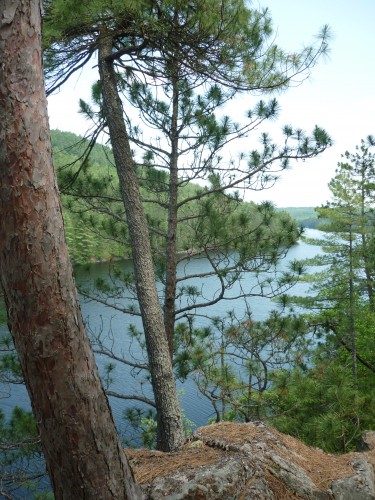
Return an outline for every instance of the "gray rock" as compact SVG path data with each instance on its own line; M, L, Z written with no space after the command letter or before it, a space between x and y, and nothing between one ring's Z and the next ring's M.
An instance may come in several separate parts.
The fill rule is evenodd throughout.
M185 459L180 461L176 453L176 466L171 468L174 458L168 453L168 466L163 470L163 453L153 457L157 460L159 476L151 475L148 483L142 485L147 497L152 500L168 499L173 500L278 500L282 499L329 500L375 500L375 482L373 466L365 459L372 457L373 450L367 454L338 458L306 446L294 439L283 435L262 423L237 424L233 423L222 423L197 430L194 436L195 442L188 444L184 452ZM337 480L330 479L335 472L337 465ZM328 469L328 474L324 474L325 465ZM206 460L209 451L211 460ZM190 458L194 452L195 461ZM366 436L368 442L372 436ZM351 477L343 477L346 473ZM348 462L352 469L347 467Z
M375 431L367 431L362 434L361 438L357 444L356 449L356 450L361 452L363 451L367 451L374 450L375 448Z
M302 498L310 500L329 500L330 498L329 494L318 489L302 468L288 460L286 460L275 454L271 454L270 457L273 463L279 467L275 468L272 464L269 464L269 470L285 484L291 492L295 492Z
M153 500L158 500L167 498L171 500L194 499L210 499L214 500L225 499L233 499L238 498L246 482L252 474L253 471L246 469L241 461L235 457L229 456L218 463L191 470L187 469L181 470L156 479L150 484L149 492L149 498Z
M354 476L333 481L331 488L335 500L375 500L375 492L374 471L372 466L363 459L359 458L351 460L351 463L356 472Z

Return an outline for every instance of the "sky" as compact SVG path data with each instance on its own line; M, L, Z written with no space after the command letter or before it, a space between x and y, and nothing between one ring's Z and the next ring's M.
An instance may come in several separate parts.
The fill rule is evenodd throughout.
M329 200L328 182L334 176L337 165L345 151L354 151L357 144L371 134L375 135L375 0L260 0L252 2L254 7L268 7L272 17L277 45L287 50L296 51L313 42L322 25L329 24L332 33L329 56L323 60L313 69L311 77L300 86L290 88L284 93L277 96L281 109L276 125L280 128L287 123L311 132L316 124L325 128L333 140L334 145L317 158L293 163L272 188L265 191L248 193L245 199L257 202L271 199L278 207L301 206L319 206ZM94 68L73 77L57 94L49 97L50 127L83 135L89 125L78 112L78 99L82 98L89 101L91 83L96 76ZM237 113L247 103L237 102ZM261 128L250 140L257 141ZM249 100L249 108L255 103Z

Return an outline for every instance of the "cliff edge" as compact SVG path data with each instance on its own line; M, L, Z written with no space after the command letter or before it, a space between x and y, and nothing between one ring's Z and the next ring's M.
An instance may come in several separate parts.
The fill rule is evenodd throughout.
M307 446L297 439L279 432L273 428L261 422L242 424L225 422L204 427L197 430L181 452L174 454L143 450L126 450L137 480L149 499L157 500L162 499L227 500L231 499L246 500L332 499L339 500L375 500L375 432L364 433L361 452L354 452L339 456L328 454L318 449Z

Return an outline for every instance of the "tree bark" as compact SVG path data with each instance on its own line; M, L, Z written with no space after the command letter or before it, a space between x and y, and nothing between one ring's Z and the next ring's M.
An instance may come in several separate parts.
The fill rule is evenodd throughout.
M40 0L0 0L0 51L1 55L0 88L0 278L8 313L8 323L17 351L40 434L42 446L56 499L133 499L142 497L127 461L115 428L107 399L103 390L82 319L65 242L60 202L52 163L46 99L44 89L41 51Z
M178 193L178 141L179 143L178 129L179 93L177 76L173 74L172 79L173 86L172 109L172 119L170 136L171 146L170 166L169 177L169 196L168 219L168 228L166 246L166 273L164 305L164 321L171 358L173 360L174 348L175 304L176 298L177 248L177 215Z
M180 449L184 441L183 425L176 390L172 366L165 329L162 309L157 292L148 227L141 200L138 182L122 111L122 104L118 93L116 75L111 57L112 53L112 39L109 33L103 33L99 43L99 54L98 59L100 76L102 87L104 113L106 117L116 166L129 229L139 305L140 305L152 382L157 412L157 446L160 451L176 451Z
M353 261L354 261L353 238L354 240L353 229L350 224L349 235L349 330L351 350L352 360L352 368L353 380L356 387L357 383L357 356L356 339L355 316L354 291L354 266Z

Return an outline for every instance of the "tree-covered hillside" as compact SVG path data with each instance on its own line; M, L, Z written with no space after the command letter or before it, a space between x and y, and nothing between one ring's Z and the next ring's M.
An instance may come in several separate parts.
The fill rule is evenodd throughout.
M301 227L312 228L317 228L319 223L317 214L314 207L287 207L279 209L288 213L292 218L296 220Z
M77 175L79 171L86 176L92 177L94 181L100 184L112 178L116 179L114 167L112 165L110 148L98 145L93 146L88 162L84 156L88 141L69 132L51 131L54 162L58 175L58 181L62 197L65 231L71 259L74 264L82 264L90 261L105 260L126 256L122 247L114 241L105 240L97 237L95 227L104 227L107 222L105 217L99 213L89 213L82 210L78 198L65 194L68 186L72 185L75 179L72 175L73 170Z
M126 258L130 258L130 248L124 208L120 197L118 180L111 149L107 146L96 144L90 147L87 140L72 133L55 130L51 131L54 160L58 175L59 186L61 190L66 236L71 258L74 264L80 264L105 260ZM151 227L155 229L150 235L154 249L162 244L161 233L167 230L167 209L154 203L148 203L151 191L155 192L156 187L167 185L168 173L152 168L145 169L144 173L139 166L140 185L147 218ZM179 251L187 251L198 244L196 231L189 221L180 225L178 231ZM231 217L246 217L256 222L259 218L259 207L252 203L244 202L230 197L225 200L237 206ZM194 196L205 188L191 182L181 187L180 197L185 199ZM199 200L194 200L185 209L187 215L198 211ZM271 224L284 223L288 218L286 212L290 209L285 209ZM211 220L205 203L200 210L207 211L206 223L212 226L215 222ZM213 196L209 205L217 203L223 204L223 200L215 200ZM86 158L88 146L91 151ZM231 220L226 220L226 225L231 224Z

